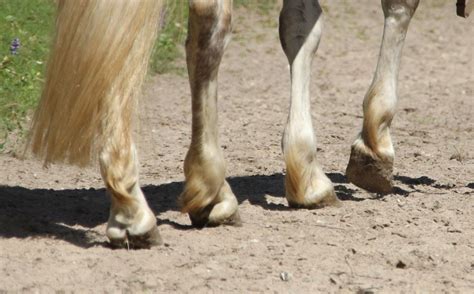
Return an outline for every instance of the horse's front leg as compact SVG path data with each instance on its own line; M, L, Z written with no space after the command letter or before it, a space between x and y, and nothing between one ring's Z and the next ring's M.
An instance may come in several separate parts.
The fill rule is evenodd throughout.
M397 101L397 84L400 60L403 46L409 23L418 5L419 0L382 0L382 6L385 18L383 38L380 51L378 63L372 83L365 97L363 104L363 110L364 116L362 130L359 136L352 145L351 155L346 172L348 180L358 186L372 192L381 193L388 193L392 191L392 175L394 155L394 150L390 134L390 126L395 113L395 109Z
M280 40L284 51L289 60L291 75L291 98L290 109L287 124L284 132L282 144L286 169L285 184L286 196L290 206L311 208L330 204L334 204L338 202L332 183L322 170L317 162L316 153L316 141L313 129L310 108L310 96L309 91L311 64L319 43L322 29L322 10L317 0L285 0L280 16Z
M217 115L217 84L218 68L231 32L231 20L232 0L227 0L190 0L188 38L186 44L187 63L192 97L192 138L190 147L185 159L184 168L186 180L185 187L180 199L183 212L189 213L193 225L200 227L209 225L230 224L239 224L239 218L237 210L238 202L225 178L225 162L218 140Z

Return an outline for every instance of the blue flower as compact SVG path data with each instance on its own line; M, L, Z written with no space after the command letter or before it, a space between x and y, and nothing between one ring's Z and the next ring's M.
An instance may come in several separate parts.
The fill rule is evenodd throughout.
M19 52L20 46L21 48L20 39L18 38L14 38L11 43L10 49L10 53L13 55L17 55Z

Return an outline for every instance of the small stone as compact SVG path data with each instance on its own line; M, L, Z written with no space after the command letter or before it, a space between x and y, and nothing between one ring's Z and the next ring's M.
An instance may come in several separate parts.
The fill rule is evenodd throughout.
M290 277L288 272L281 272L280 274L280 278L281 280L286 282L289 281Z
M447 229L447 232L450 233L462 233L462 232L461 230L456 228L451 227Z
M403 269L406 268L406 265L403 261L399 260L396 265L396 269L397 268Z

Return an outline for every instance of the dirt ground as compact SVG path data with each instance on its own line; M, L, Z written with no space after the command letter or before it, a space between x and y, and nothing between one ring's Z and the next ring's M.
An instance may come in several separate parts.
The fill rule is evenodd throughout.
M104 234L109 202L105 195L97 167L81 170L75 167L55 166L45 169L36 160L19 160L10 154L0 155L0 291L49 292L60 290L82 292L143 292L214 293L231 292L304 293L325 292L360 293L472 293L474 286L474 107L473 18L464 20L454 15L455 1L422 1L408 33L400 75L398 113L392 125L396 151L395 174L395 193L382 197L370 194L346 182L344 174L352 142L361 126L361 103L376 64L383 22L379 0L333 1L325 0L326 18L324 34L313 68L312 89L312 113L318 139L319 160L333 182L343 207L314 210L296 210L288 208L283 187L284 170L280 142L289 104L289 79L287 62L279 44L277 30L277 12L262 16L240 9L235 11L235 33L220 70L220 135L228 166L229 181L239 200L243 227L191 228L189 218L178 211L176 199L183 187L182 163L190 138L190 96L186 77L172 74L153 77L147 84L140 110L140 128L137 136L141 159L141 184L154 210L165 245L148 250L130 251L108 249Z

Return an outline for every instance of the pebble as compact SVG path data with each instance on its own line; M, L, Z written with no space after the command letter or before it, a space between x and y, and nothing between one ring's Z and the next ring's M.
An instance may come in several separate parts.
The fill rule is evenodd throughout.
M289 273L287 272L281 272L280 274L280 278L281 280L287 282L285 281L289 281L290 277Z

